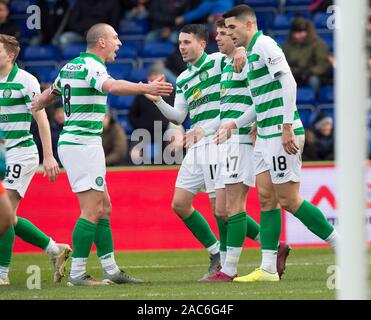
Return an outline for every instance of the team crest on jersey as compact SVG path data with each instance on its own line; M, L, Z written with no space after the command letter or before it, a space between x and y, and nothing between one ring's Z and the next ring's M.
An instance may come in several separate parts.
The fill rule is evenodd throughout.
M202 71L199 76L199 77L201 81L205 81L207 80L209 76L207 72L208 71Z
M192 96L194 100L198 100L202 95L202 93L201 89L197 88L194 88L192 91Z
M226 91L226 88L224 84L222 84L221 87L220 92L221 96L225 96L224 95Z
M9 89L5 89L3 92L3 98L10 98L12 94L12 91Z
M233 77L233 73L234 72L230 71L227 76L227 80L231 80Z
M97 177L95 181L98 186L102 186L104 181L102 177Z

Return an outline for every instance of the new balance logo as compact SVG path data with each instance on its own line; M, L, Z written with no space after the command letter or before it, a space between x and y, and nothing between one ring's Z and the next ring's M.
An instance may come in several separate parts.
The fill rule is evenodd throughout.
M230 178L237 178L238 174L236 173L231 175L230 174Z
M278 173L277 176L279 178L283 178L285 174L283 173Z

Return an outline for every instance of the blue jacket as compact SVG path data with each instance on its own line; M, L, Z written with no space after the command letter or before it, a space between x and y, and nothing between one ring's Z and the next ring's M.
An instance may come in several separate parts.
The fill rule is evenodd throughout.
M205 18L209 15L221 14L227 11L233 7L234 5L234 1L232 0L203 0L196 8L188 12L183 15L184 21L186 23L190 23L197 20L204 18Z

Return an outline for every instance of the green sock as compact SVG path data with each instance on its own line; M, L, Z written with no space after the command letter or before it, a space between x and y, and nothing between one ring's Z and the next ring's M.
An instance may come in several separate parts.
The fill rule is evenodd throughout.
M185 219L183 221L188 228L193 234L202 244L205 248L208 248L213 245L217 242L217 240L211 229L209 225L202 215L196 210L194 211L193 211L191 215Z
M251 239L255 241L257 236L260 232L260 225L253 219L247 214L247 219L246 217L247 225L247 229L246 236Z
M45 250L48 245L50 241L50 237L49 237L45 234L38 228L28 220L24 218L18 217L16 226L14 228L15 234L19 237L26 242Z
M97 225L83 218L79 218L75 225L72 235L72 243L73 247L72 258L86 258L89 256L90 252L95 236L97 228Z
M307 201L303 201L303 202L299 208L293 215L298 218L308 229L323 240L326 240L329 236L334 230L333 226L328 222L324 215L319 208Z
M100 257L113 252L113 242L111 229L110 224L110 220L108 219L99 219L98 222L95 235L94 242L96 246L97 250L97 256Z
M217 222L218 226L219 234L220 247L220 251L224 251L224 253L227 249L226 250L227 238L227 222L220 218L221 217L216 217Z
M246 230L247 226L246 219L247 216L245 212L241 212L228 218L227 233L227 247L241 248L244 242L246 235Z
M281 210L279 209L268 211L262 211L261 214L260 226L260 230L261 250L277 250L281 231L282 218L281 217Z
M8 230L0 239L0 266L3 267L9 267L10 265L12 253L15 237L14 227L12 225Z

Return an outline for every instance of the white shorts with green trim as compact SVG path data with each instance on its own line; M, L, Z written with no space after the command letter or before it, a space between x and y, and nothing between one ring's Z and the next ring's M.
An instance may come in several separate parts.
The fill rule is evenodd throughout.
M231 184L242 183L249 187L255 187L254 157L254 148L252 144L231 142L229 140L225 143L219 145L219 157L222 161L218 167L217 177L215 185L216 189L224 188L226 184Z
M105 156L102 145L60 145L58 148L58 154L61 162L67 173L70 184L73 192L77 193L92 189L104 192L106 183L105 180L106 175Z
M212 143L205 144L195 147L189 149L181 165L176 182L175 187L184 189L194 194L201 192L207 192L210 198L215 198L215 183L218 160L218 148L216 144Z
M295 155L291 155L287 154L283 147L281 136L266 139L257 137L254 152L255 176L266 171L269 171L271 178L273 184L282 184L290 181L295 182L300 182L300 178L302 162L302 158L301 156L305 141L305 135L295 135L295 141L299 148L299 152Z
M24 198L25 194L34 175L39 165L39 156L35 147L34 149L37 153L29 153L25 150L28 148L16 148L10 150L6 153L7 171L6 177L4 181L4 186L6 189L13 190L17 191L22 198Z

